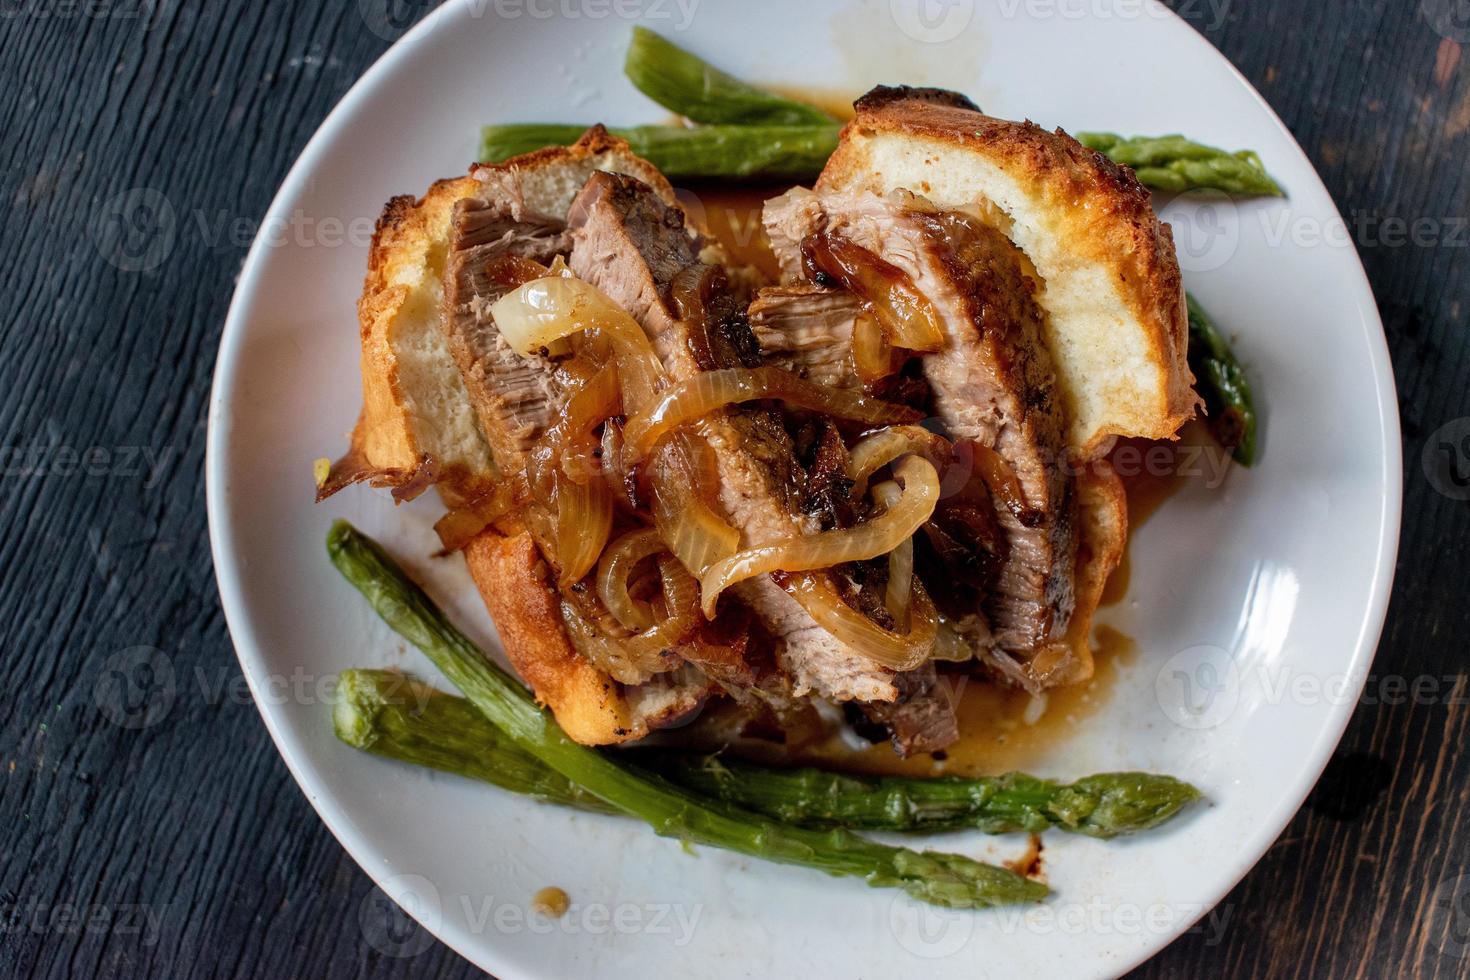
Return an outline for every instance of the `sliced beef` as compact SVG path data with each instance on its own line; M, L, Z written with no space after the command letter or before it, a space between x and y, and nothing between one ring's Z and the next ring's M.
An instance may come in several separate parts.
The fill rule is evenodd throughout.
M972 440L994 449L1015 474L1026 501L1022 511L998 507L996 517L1005 536L1006 552L995 583L983 601L1000 647L1017 652L1032 651L1063 635L1072 610L1077 532L1072 484L1063 456L1064 418L1053 389L1054 372L1043 334L1044 321L1024 256L1000 231L966 214L938 211L916 197L884 198L863 191L820 195L798 190L767 204L765 219L769 236L788 277L804 276L802 246L816 235L832 236L873 253L901 272L930 305L942 326L945 348L922 358L923 371L932 391L933 410L956 440Z
M763 288L749 307L749 322L767 362L820 384L846 388L862 388L861 383L853 371L851 349L854 324L863 307L861 301L849 291L801 283Z
M724 269L718 266L701 264L687 267L675 276L670 288L673 305L679 318L686 326L690 351L699 367L704 370L727 368L754 368L764 363L761 347L751 330L745 302L734 292Z
M806 484L802 508L804 512L817 518L823 530L850 526L856 521L850 494L853 482L849 476L851 460L838 427L829 419L814 419L802 427L796 438L797 458L802 461L806 474Z
M571 249L571 236L560 219L523 213L517 218L511 201L470 197L455 204L445 270L442 324L482 428L497 463L503 470L517 471L532 443L546 431L564 406L566 397L548 358L520 356L504 341L490 314L490 306L519 282L536 274L538 268L527 263L546 263Z
M631 177L597 172L573 204L569 218L573 241L570 263L573 273L595 285L636 318L648 333L669 375L683 381L707 369L702 363L703 329L679 317L670 295L681 272L698 265L698 244L685 227L682 212L665 204L649 188ZM805 480L795 459L791 441L775 412L731 408L702 419L697 429L713 448L719 467L721 505L748 547L818 530L817 521L801 511ZM813 690L838 700L887 700L896 696L890 673L852 651L814 623L801 607L769 578L764 576L739 584L733 592L757 613L777 643L777 655L798 696Z
M886 727L898 755L905 757L919 753L938 751L956 742L959 734L954 701L949 690L940 679L933 663L896 675L894 680L900 694L894 702L865 704L862 709L867 718Z

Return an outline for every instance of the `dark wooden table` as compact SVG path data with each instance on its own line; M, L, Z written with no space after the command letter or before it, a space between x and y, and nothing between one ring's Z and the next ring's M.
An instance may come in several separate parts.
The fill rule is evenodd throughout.
M204 512L205 413L219 332L252 229L299 150L350 84L424 8L422 0L196 3L189 0L5 0L0 3L0 126L4 163L0 248L0 692L0 975L166 977L475 976L474 968L424 934L382 897L321 825L286 771L243 689L213 583ZM1221 906L1226 928L1188 934L1142 970L1143 976L1470 976L1470 872L1466 682L1470 508L1452 481L1470 470L1470 441L1439 452L1440 426L1470 414L1470 69L1470 12L1462 0L1180 0L1174 5L1260 89L1306 149L1351 225L1364 228L1357 242L1382 311L1395 366L1405 437L1405 520L1392 607L1371 684L1324 779L1269 854ZM138 663L135 647L169 651L180 691L163 717L117 696L115 666ZM146 209L117 227L119 194L152 189L182 209L173 250L159 263ZM103 262L97 242L119 251L133 260ZM1391 235L1394 224L1425 233Z

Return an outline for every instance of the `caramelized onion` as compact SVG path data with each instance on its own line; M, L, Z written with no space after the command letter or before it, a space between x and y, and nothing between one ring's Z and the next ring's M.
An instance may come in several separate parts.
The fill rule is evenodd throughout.
M859 314L854 323L851 342L851 349L854 373L865 384L871 384L898 372L901 359L886 339L879 321L866 310Z
M710 492L718 483L718 473L712 451L703 439L689 432L675 432L655 454L650 470L655 524L669 549L691 573L700 574L711 564L734 553L739 547L740 533L723 518L702 495Z
M620 394L616 365L610 362L597 371L569 399L562 418L545 437L555 448L562 473L576 482L585 483L599 477L601 441L595 433L596 427L620 410Z
M639 509L635 475L625 459L624 444L621 421L613 417L605 423L601 439L601 455L600 460L602 476L610 491L617 506L630 514L636 514Z
M678 666L678 660L662 646L649 650L646 644L634 645L633 638L611 636L598 629L594 622L572 602L564 598L561 604L562 616L574 648L596 666L621 683L631 685L645 684L653 675L673 669Z
M665 546L655 529L641 529L626 533L606 547L598 564L597 588L599 597L621 626L634 631L646 630L654 624L655 616L649 603L633 598L629 590L630 577L636 567L646 559L665 550Z
M617 363L624 408L630 412L642 410L656 398L664 379L662 365L638 322L602 292L583 280L554 274L525 283L496 301L490 311L509 346L524 357L536 353L554 341L586 330L599 329L611 342Z
M637 456L646 455L671 430L729 404L759 399L774 398L831 416L876 425L914 421L920 416L915 410L885 402L853 391L819 386L790 372L772 367L751 369L724 369L702 373L676 386L661 397L651 409L630 419L625 431L629 446Z
M699 585L693 576L672 555L661 555L658 559L658 567L662 577L664 603L669 615L668 621L677 621L686 630L698 625L698 611Z
M896 624L902 626L907 622L914 568L914 540L910 536L901 542L888 554L888 574L884 602L886 608ZM890 510L897 505L901 496L901 489L894 481L885 481L873 487L873 498Z
M851 467L848 476L854 481L851 492L854 499L860 499L866 494L868 480L876 471L904 455L915 453L921 454L937 467L945 463L950 458L950 443L942 437L919 426L901 425L887 427L867 435L850 449Z
M702 605L705 616L713 620L718 596L729 586L762 574L778 571L795 572L827 568L844 563L875 558L888 553L911 536L929 519L939 499L939 479L933 464L918 456L907 456L896 466L895 475L903 484L903 490L895 504L878 516L856 527L798 536L789 540L736 553L709 566L701 576Z
M925 662L933 652L937 630L938 613L918 579L914 579L909 628L903 633L888 630L845 602L827 576L809 573L778 576L781 586L796 600L818 625L861 655L895 670L909 670Z
M565 588L585 577L596 564L610 535L613 515L612 494L600 479L578 484L558 469L554 478L555 532L557 558L560 567L559 581Z
M599 627L594 612L582 608L576 599L567 596L562 602L562 613L574 646L591 661L621 683L634 685L646 682L651 676L676 668L680 662L674 651L700 627L697 583L673 556L663 555L658 558L658 567L663 579L662 599L663 615L648 629L631 636L618 635L616 631Z
M945 341L938 316L932 304L918 290L905 272L869 251L839 237L821 232L802 242L802 254L809 271L834 280L866 301L883 326L890 340L895 346L911 350L931 352L943 349Z
M989 646L988 642L979 642L968 638L960 632L952 621L941 615L939 619L934 648L930 658L936 661L955 662L966 662L976 659L978 650ZM988 630L983 638L989 641Z
M686 344L701 370L735 367L758 367L762 362L761 347L750 329L744 306L728 288L727 275L721 266L698 263L686 267L675 275L669 287L669 295L681 320L686 324Z

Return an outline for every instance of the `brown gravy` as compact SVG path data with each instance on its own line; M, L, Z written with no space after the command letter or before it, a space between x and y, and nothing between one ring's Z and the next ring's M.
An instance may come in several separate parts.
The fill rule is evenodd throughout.
M1098 626L1093 635L1095 672L1088 682L1047 692L1044 704L1036 708L1030 696L1015 688L960 677L954 685L959 696L957 711L962 739L947 749L942 763L925 754L902 760L885 741L855 752L835 740L790 754L786 760L793 764L808 763L869 774L922 776L943 775L972 776L999 774L1032 766L1052 748L1072 735L1079 724L1107 702L1114 683L1137 653L1137 646L1129 637L1106 626Z
M741 183L725 181L691 181L679 191L681 203L692 213L696 223L704 226L711 236L721 243L735 264L752 265L773 282L780 278L780 272L761 221L761 214L765 201L783 194L796 185L790 181ZM816 106L844 123L853 117L853 94L847 91L765 86L769 91Z
M1131 543L1134 533L1168 500L1192 481L1203 477L1186 475L1199 464L1187 465L1188 454L1215 454L1215 462L1224 451L1212 437L1206 424L1197 418L1185 424L1176 443L1159 443L1142 440L1122 440L1110 456L1116 463L1127 492L1129 544L1121 561L1108 580L1100 604L1105 607L1118 603L1126 596L1131 575ZM1169 447L1174 464L1160 471L1141 464L1134 464L1130 456L1127 466L1119 455L1127 447L1144 459L1149 450L1159 446Z
M679 190L680 201L696 225L701 225L722 245L734 264L753 265L772 282L780 279L780 271L761 220L764 201L784 193L794 185L787 183L763 183L743 184L699 181Z
M790 99L813 105L842 122L850 121L855 115L853 104L858 96L854 95L852 91L836 88L831 89L774 85L762 85L765 90Z

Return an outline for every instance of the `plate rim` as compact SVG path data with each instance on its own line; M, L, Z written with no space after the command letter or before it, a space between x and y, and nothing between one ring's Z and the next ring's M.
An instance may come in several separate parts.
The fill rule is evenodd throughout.
M281 759L323 824L369 879L422 927L474 965L506 978L522 975L517 967L500 957L495 944L461 930L448 918L432 924L414 915L407 889L396 888L382 853L360 833L349 811L330 797L302 745L286 730L262 688L263 660L239 580L235 551L225 532L229 507L225 483L231 421L228 414L237 379L235 371L262 270L269 229L282 218L286 203L299 195L356 105L366 100L384 75L434 32L451 27L466 4L446 0L391 44L349 88L319 124L287 172L270 203L240 270L219 341L209 398L204 466L209 541L217 588L229 635L254 703ZM1351 722L1376 655L1391 598L1402 522L1403 451L1395 380L1381 315L1357 247L1353 249L1352 285L1370 355L1384 454L1380 525L1369 597L1347 666L1354 696L1333 707L1337 715L1322 727L1299 768L1296 791L1283 795L1242 844L1240 851L1254 855L1191 917L1183 918L1140 952L1121 956L1117 973L1124 974L1162 952L1222 901L1258 864L1303 805ZM1176 34L1223 65L1286 140L1340 221L1341 213L1313 163L1278 114L1228 58L1160 0L1146 0Z

